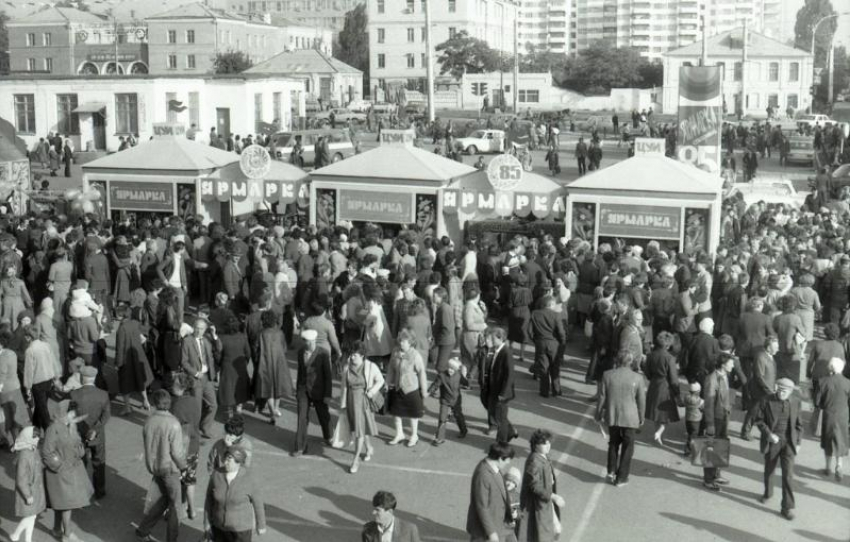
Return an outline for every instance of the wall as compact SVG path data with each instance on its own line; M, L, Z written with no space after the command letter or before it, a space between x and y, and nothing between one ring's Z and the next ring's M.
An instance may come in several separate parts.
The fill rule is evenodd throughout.
M519 78L520 99L518 104L520 110L561 109L571 107L571 103L582 97L579 93L553 86L551 74L547 73L538 74L520 73ZM464 76L461 87L462 91L462 107L469 110L482 108L484 96L480 85L485 84L490 106L495 106L500 86L503 81L505 100L508 107L512 107L514 91L513 86L513 74L505 72L503 80L499 73L479 74L468 74ZM536 102L529 94L535 92L537 96Z
M45 71L45 58L53 58L53 73L67 75L74 73L74 66L70 44L70 28L64 25L19 26L12 25L8 27L9 42L10 70L14 72L28 72L28 58L36 59L36 71ZM35 47L27 47L27 37L28 33L34 33L36 38ZM43 37L44 33L50 33L52 46L43 46Z

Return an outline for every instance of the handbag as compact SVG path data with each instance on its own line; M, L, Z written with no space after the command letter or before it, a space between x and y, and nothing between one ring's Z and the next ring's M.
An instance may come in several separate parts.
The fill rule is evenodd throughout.
M364 393L366 400L371 411L376 414L385 414L386 394L386 386L383 386L373 397L370 397ZM368 372L372 364L366 366L367 373L366 375L367 387L371 380ZM368 362L365 359L364 363Z
M691 446L691 465L706 468L713 468L728 467L730 463L730 450L731 446L729 438L711 437L698 437L693 439Z

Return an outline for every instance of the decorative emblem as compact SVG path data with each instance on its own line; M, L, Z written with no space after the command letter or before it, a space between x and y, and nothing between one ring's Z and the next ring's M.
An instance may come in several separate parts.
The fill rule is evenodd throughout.
M269 172L271 167L271 158L269 153L264 146L253 144L243 150L240 159L240 167L243 173L250 179L264 179Z
M508 154L502 154L497 156L489 163L486 171L488 179L495 190L508 191L512 190L520 184L523 174L523 169L522 165L518 159L512 155Z
M141 42L143 42L147 40L147 29L143 28L137 28L135 31L136 38Z
M84 43L88 40L88 34L85 30L81 30L76 33L76 37L77 43Z

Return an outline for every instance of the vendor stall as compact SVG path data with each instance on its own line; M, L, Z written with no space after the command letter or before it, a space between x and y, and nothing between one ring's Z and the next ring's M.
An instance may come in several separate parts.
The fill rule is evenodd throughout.
M12 140L0 134L0 204L12 206L9 210L22 215L26 208L26 193L31 187L31 173L29 159L15 144Z
M129 213L139 218L202 215L205 221L214 221L229 224L231 217L282 202L294 201L299 189L299 181L307 176L303 171L293 166L270 160L261 147L255 155L250 153L239 155L193 141L179 135L163 135L136 146L83 165L83 177L84 193L94 189L102 194L99 200L104 216L118 218ZM248 161L254 156L259 156L260 167L252 166Z
M387 236L404 228L413 229L425 236L441 236L446 234L446 224L438 218L443 216L439 195L442 188L464 176L476 172L474 168L415 147L409 141L400 143L389 143L350 158L311 172L310 201L310 223L320 228L330 227L344 221L356 224L371 223L382 226Z
M715 253L720 241L720 227L723 178L692 166L663 156L649 154L638 155L587 175L567 186L566 221L570 228L566 237L583 239L596 245L621 239L628 244L644 244L654 239L666 248L696 252Z

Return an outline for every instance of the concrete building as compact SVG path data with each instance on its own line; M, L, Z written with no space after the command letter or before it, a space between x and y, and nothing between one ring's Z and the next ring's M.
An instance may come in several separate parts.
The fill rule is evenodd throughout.
M706 4L707 22L709 35L721 34L742 27L746 20L750 30L784 42L787 38L793 38L793 35L787 36L783 26L786 15L782 0L703 0Z
M148 140L153 133L153 123L164 122L179 123L189 127L194 123L200 132L198 139L204 139L212 127L219 133L248 135L260 132L276 121L281 129L290 128L293 117L305 116L303 81L285 77L243 73L238 75L216 76L209 75L108 77L27 75L0 79L0 95L10 98L0 100L0 118L13 119L18 135L27 142L28 148L50 132L68 134L77 150L118 150L120 136L138 134L140 140Z
M552 0L548 2L541 2L537 0L520 0L519 32L520 53L524 52L527 46L532 46L538 49L549 49L554 52L566 54L570 52L570 27L572 0Z
M424 2L415 0L367 0L370 66L370 88L384 88L388 85L404 85L414 90L425 89L426 72L425 21ZM484 40L493 48L514 54L514 21L518 11L518 4L504 0L448 0L431 3L432 43L434 47L465 30L470 36ZM435 74L440 72L435 56Z
M805 109L811 105L810 88L812 84L812 58L809 52L791 47L758 33L750 32L747 47L747 63L743 62L744 42L741 28L708 38L708 65L719 65L723 67L722 90L726 112L731 114L741 109L743 114L764 117L768 106L778 107L780 113L784 114L789 107L798 110ZM701 42L670 51L664 55L663 113L674 114L678 111L679 68L684 65L698 65L702 49Z
M234 51L244 52L255 64L263 61L284 50L286 46L286 35L284 29L226 11L215 10L201 3L193 3L147 18L149 42L148 47L150 74L200 74L213 72L216 54Z
M116 74L116 56L118 74L143 74L148 72L148 37L146 25L118 22L72 8L48 8L8 22L10 67L12 73L28 72L61 75L87 74L91 75Z
M342 106L362 96L363 80L363 72L317 50L299 50L281 53L247 70L245 74L286 74L291 78L303 81L307 98L311 100L322 100L322 104L334 104Z
M327 29L338 32L343 29L346 13L364 2L364 0L215 0L221 3L225 3L229 10L242 14L263 14L282 15L301 24Z
M334 31L329 28L308 24L296 19L292 19L276 14L264 14L272 25L284 28L284 46L286 51L315 49L326 55L331 56L333 52Z

